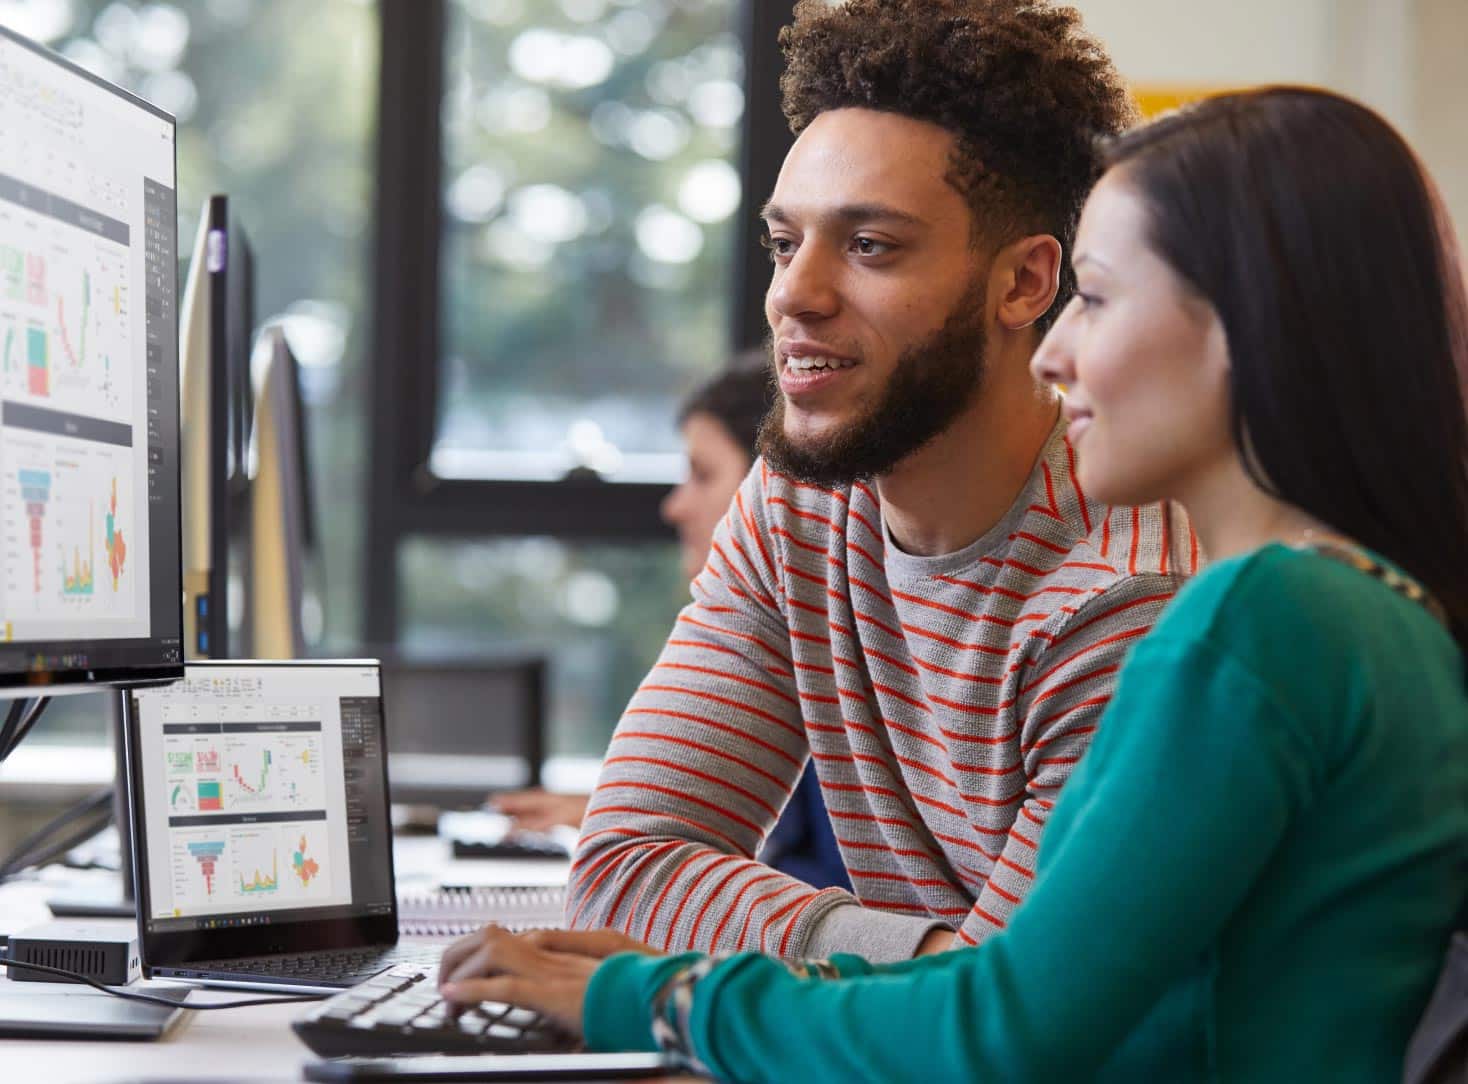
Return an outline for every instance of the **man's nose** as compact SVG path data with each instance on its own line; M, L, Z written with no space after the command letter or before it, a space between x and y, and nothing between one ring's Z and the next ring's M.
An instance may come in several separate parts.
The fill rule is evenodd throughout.
M839 309L838 267L816 242L807 240L795 253L787 265L777 268L769 292L769 306L771 317L793 318L814 316L829 317Z

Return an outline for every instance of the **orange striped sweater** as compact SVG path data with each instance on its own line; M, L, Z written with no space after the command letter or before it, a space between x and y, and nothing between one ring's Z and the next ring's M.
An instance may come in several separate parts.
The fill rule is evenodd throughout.
M1037 844L1057 792L1088 745L1127 650L1151 625L1199 556L1182 511L1159 505L1109 509L1086 499L1074 474L1074 453L1058 426L1015 505L985 536L956 554L923 559L900 552L886 536L876 489L862 483L834 492L796 483L758 462L742 486L660 658L637 692L614 734L575 856L566 916L571 927L615 927L665 949L758 950L796 958L855 951L874 961L907 958L936 924L955 928L961 942L975 943L1002 926L1031 884ZM855 891L813 889L756 862L754 856L811 757Z

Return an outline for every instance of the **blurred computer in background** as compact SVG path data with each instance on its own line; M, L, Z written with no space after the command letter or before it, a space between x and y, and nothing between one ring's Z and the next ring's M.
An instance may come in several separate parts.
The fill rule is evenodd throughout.
M183 534L185 638L188 658L227 658L240 652L230 640L242 617L231 611L231 565L238 569L248 486L246 463L249 430L253 411L249 361L254 321L253 254L244 232L225 195L212 195L203 204L183 296L180 333L181 339ZM235 597L239 598L239 574L235 574Z
M508 651L451 659L387 655L383 660L383 687L388 736L390 789L393 801L447 807L479 805L493 791L538 785L545 751L547 661L541 653Z
M244 601L240 639L250 658L299 658L307 652L308 642L306 622L308 606L319 610L317 530L314 523L305 412L303 407L299 365L281 325L275 324L265 327L256 342L253 357L254 410L248 449L247 548L244 563Z
M203 205L184 292L181 327L183 534L186 644L189 658L299 658L307 652L306 606L314 600L315 540L299 367L281 326L272 323L255 336L255 263L252 245L226 195L212 195Z

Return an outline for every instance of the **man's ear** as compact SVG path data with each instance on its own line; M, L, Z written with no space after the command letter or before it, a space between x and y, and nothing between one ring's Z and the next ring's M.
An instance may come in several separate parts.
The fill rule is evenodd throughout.
M1000 249L994 258L991 282L998 293L995 318L1002 327L1014 331L1030 326L1048 311L1055 299L1058 289L1062 255L1061 246L1056 238L1046 233L1024 237Z

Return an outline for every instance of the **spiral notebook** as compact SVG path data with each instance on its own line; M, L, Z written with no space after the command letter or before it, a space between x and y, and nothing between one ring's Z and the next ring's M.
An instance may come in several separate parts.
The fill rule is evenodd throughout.
M420 937L455 937L472 932L489 923L495 923L516 932L544 928L558 928L564 925L565 885L494 885L490 886L459 886L402 891L398 897L400 935Z

